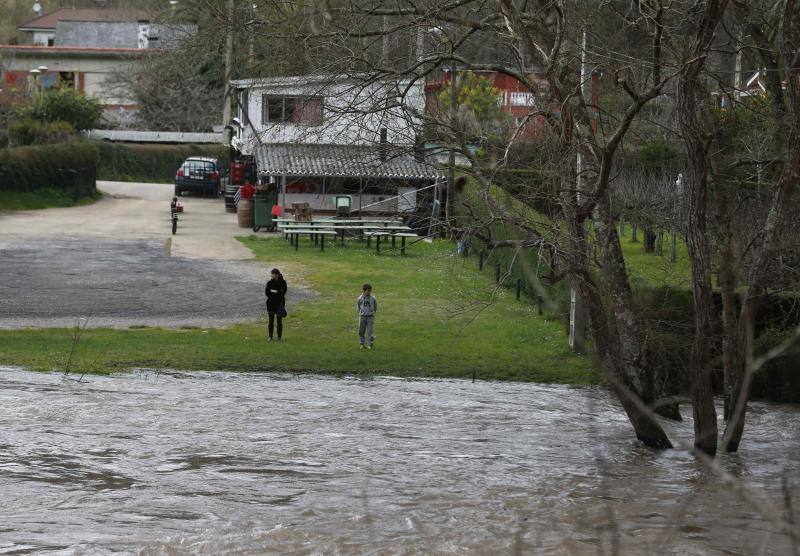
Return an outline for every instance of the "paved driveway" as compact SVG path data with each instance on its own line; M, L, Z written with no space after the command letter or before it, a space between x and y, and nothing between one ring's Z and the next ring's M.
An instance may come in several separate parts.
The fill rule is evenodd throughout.
M109 182L98 182L98 187L107 195L91 206L0 214L0 328L47 327L73 326L78 318L87 318L90 326L126 327L139 325L172 327L187 326L213 327L261 317L264 311L263 290L269 268L280 261L265 265L252 261L252 253L234 238L252 232L237 227L235 215L225 212L222 200L187 197L183 199L186 210L180 221L177 235L172 236L169 214L173 185ZM288 300L289 304L309 295L308 291L292 286Z

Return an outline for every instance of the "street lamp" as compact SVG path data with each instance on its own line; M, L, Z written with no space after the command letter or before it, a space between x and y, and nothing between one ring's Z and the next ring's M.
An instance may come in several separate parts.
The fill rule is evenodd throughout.
M38 78L41 72L39 69L34 69L33 68L29 72L33 78L31 90L32 88L32 93L35 93L36 91L39 80Z

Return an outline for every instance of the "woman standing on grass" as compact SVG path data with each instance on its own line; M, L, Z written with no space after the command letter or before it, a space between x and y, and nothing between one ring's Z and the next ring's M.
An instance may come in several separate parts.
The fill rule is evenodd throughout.
M267 341L273 341L274 322L277 315L277 339L280 341L282 337L282 319L286 316L285 303L285 297L287 290L287 284L279 270L275 267L271 272L271 278L267 283L265 288L266 304L269 319L268 324L268 336Z

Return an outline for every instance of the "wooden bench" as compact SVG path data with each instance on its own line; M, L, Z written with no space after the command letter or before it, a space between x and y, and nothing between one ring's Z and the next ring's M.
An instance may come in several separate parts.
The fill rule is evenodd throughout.
M381 238L386 238L391 237L392 249L396 249L396 238L401 237L401 255L405 255L406 238L414 238L418 237L417 234L408 232L396 232L377 230L371 230L364 233L364 235L367 239L367 247L370 247L371 238L376 237L376 254L380 254L380 248Z
M324 251L325 241L325 236L335 235L338 233L332 230L309 228L293 228L284 232L288 234L291 242L296 250L298 249L299 241L299 236L308 234L313 241L315 245L320 244L320 251Z

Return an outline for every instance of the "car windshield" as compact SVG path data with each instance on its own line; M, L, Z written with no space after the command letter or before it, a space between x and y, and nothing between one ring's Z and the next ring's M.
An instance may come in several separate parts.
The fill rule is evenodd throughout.
M210 174L215 171L214 165L211 161L195 160L186 160L182 167L185 175L205 175Z

